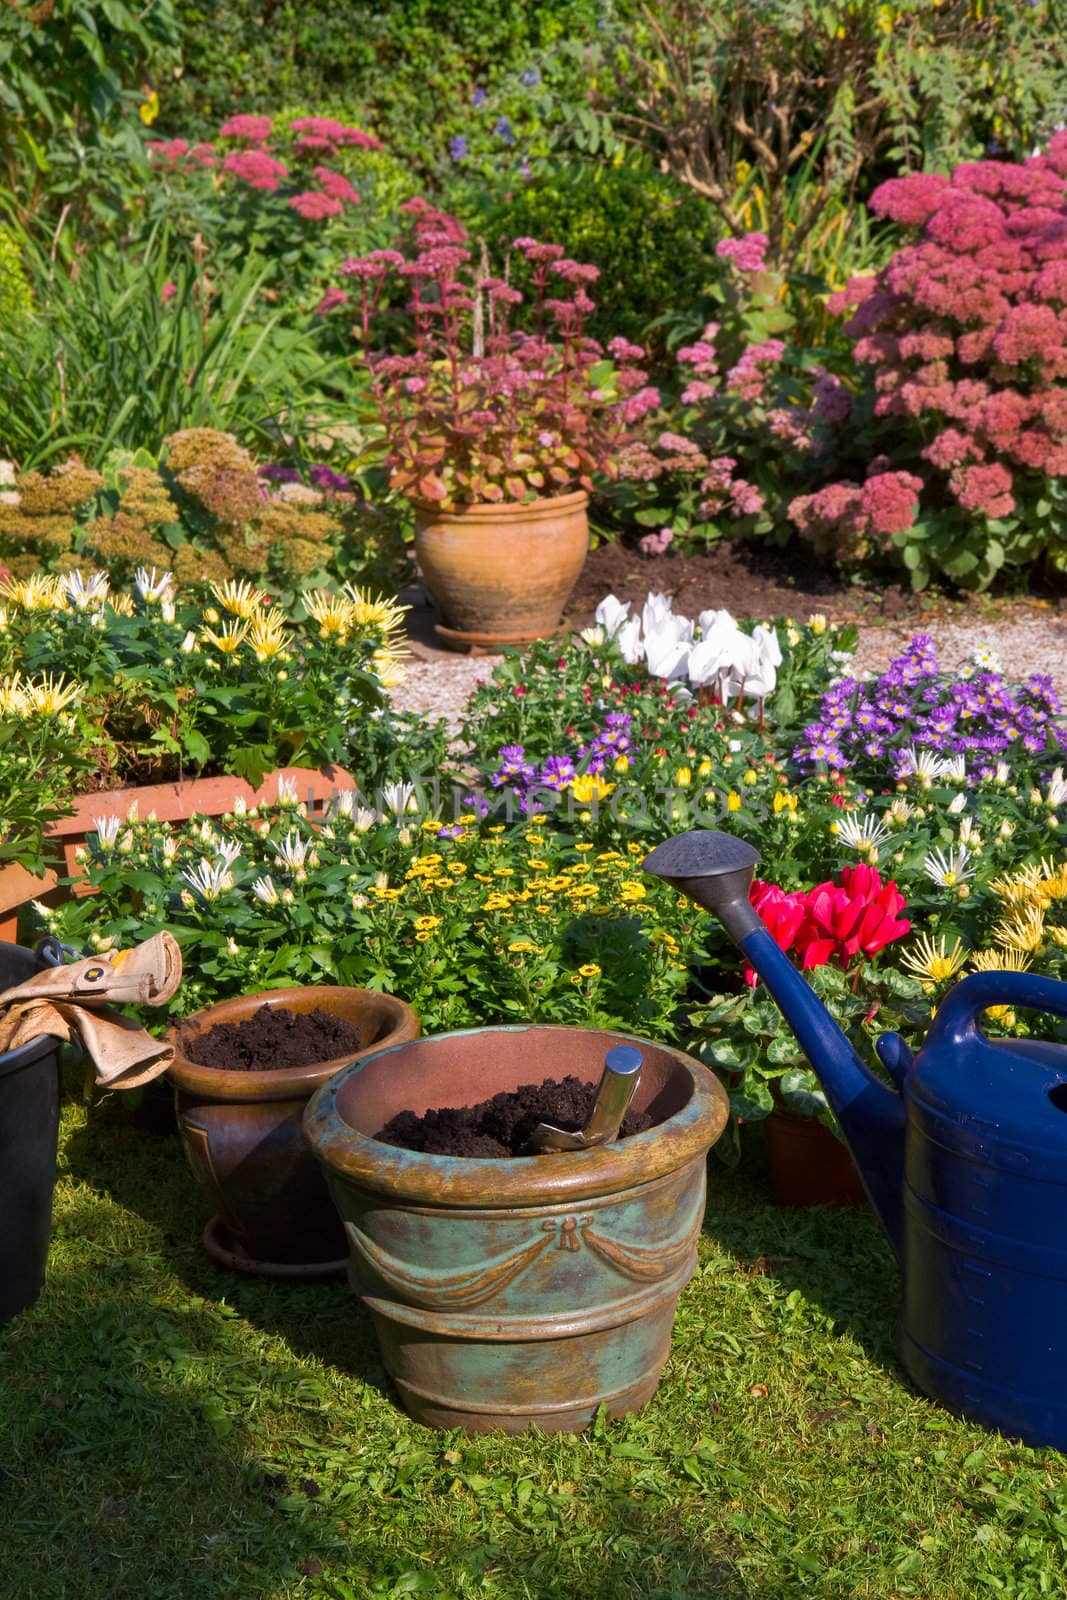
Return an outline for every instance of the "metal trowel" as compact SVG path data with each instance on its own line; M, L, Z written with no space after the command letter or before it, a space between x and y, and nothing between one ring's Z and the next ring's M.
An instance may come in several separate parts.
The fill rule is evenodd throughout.
M616 1138L638 1085L643 1058L642 1051L632 1045L620 1045L613 1048L606 1054L603 1073L598 1087L593 1107L585 1126L577 1132L564 1129L545 1123L539 1123L531 1133L529 1144L534 1154L585 1150L610 1142Z

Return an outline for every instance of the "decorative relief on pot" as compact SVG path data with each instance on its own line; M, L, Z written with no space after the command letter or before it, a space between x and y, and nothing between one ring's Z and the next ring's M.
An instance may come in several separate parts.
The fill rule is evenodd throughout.
M464 1309L481 1305L512 1283L552 1246L572 1254L586 1248L603 1264L632 1281L649 1284L669 1278L683 1266L693 1250L694 1219L685 1226L681 1239L675 1237L658 1247L647 1248L609 1238L595 1230L593 1214L546 1218L540 1224L541 1236L519 1249L498 1257L478 1267L455 1273L428 1273L398 1259L351 1222L344 1224L354 1257L377 1276L394 1293L427 1310Z

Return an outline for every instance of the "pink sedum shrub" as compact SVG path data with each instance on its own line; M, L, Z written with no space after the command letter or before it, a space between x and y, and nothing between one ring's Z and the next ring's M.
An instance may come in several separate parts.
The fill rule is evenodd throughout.
M1056 570L1067 570L1067 171L1067 133L1058 133L1043 153L1021 163L986 161L963 163L950 175L916 174L884 182L870 198L873 213L918 231L877 276L854 279L830 301L833 309L852 313L845 329L869 375L874 447L905 471L879 472L862 485L844 482L792 500L789 517L817 549L847 563L880 546L901 552L919 587L939 570L969 586L985 586L1004 563L1029 564L1042 557Z

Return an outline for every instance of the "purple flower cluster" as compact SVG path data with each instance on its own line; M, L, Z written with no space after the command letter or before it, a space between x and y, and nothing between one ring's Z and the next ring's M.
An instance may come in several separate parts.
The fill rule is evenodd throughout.
M510 788L520 802L521 809L526 812L532 791L563 793L579 774L600 775L617 757L631 750L631 717L629 713L609 712L589 743L576 750L573 755L556 754L539 763L528 759L524 745L502 746L497 753L497 768L489 777L494 788ZM542 809L534 798L530 809Z
M929 750L943 757L964 756L972 783L994 775L996 761L1021 755L1056 757L1067 745L1067 734L1055 723L1062 710L1050 676L1033 674L1021 688L1013 688L999 671L987 670L951 677L940 672L932 640L919 634L881 676L868 682L846 677L835 684L822 696L819 720L805 727L803 741L794 752L794 759L806 770L823 764L842 771L887 758L891 775L899 779L910 771L913 750Z

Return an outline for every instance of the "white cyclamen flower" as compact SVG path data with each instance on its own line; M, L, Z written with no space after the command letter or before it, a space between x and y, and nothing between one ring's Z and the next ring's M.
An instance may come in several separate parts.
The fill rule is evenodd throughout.
M620 602L614 594L609 594L598 605L594 614L595 622L606 638L613 638L619 631L629 616L631 604Z
M838 821L836 838L849 847L861 851L865 851L876 848L890 838L890 830L884 821L872 814L867 814L861 818L854 815L845 815Z
M966 880L975 876L975 869L969 866L970 852L963 844L956 848L944 852L940 849L931 850L924 858L923 867L926 874L932 881L942 887L955 887Z

